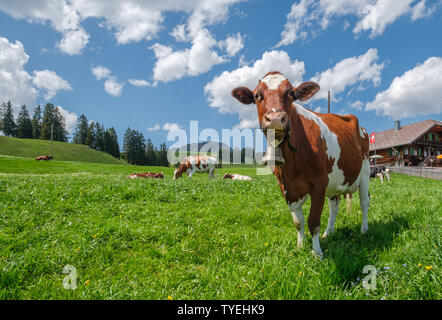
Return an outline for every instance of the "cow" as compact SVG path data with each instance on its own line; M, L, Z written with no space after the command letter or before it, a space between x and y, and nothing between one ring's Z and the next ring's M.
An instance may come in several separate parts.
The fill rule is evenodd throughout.
M319 236L321 216L326 196L328 198L330 210L328 224L323 238L334 232L334 224L338 211L340 195L352 194L359 188L362 217L361 233L365 233L368 229L367 219L370 201L369 196L369 179L370 175L369 158L369 137L366 130L359 126L358 118L352 115L321 114L305 108L294 101L306 101L318 92L320 88L315 82L305 82L296 87L292 86L289 80L278 71L273 71L266 74L253 91L246 87L238 87L232 90L231 95L245 105L256 103L259 123L266 136L271 130L281 138L279 147L285 162L279 166L270 166L278 182L283 196L289 206L298 235L297 247L302 247L304 236L304 219L302 207L310 195L311 203L308 225L312 238L313 253L319 257L323 257Z
M178 168L174 172L174 179L177 179L181 177L184 172L191 178L195 172L209 172L209 181L211 178L215 178L214 174L215 170L215 165L217 161L216 157L206 156L187 156L183 161Z
M142 178L158 178L163 179L164 177L163 173L162 172L158 173L147 172L145 173L134 173L126 177L131 179Z
M52 156L42 155L43 156L39 156L35 158L35 160L40 161L42 160L47 161L52 160L53 158Z
M370 178L374 178L376 181L376 177L379 177L382 185L383 183L385 173L386 175L386 170L385 166L370 166ZM389 179L389 168L388 170L388 181Z
M250 181L253 179L251 177L237 174L231 174L227 173L221 178L224 179L239 180L243 180Z
M390 169L388 168L387 167L384 171L384 175L385 175L388 181L390 181Z

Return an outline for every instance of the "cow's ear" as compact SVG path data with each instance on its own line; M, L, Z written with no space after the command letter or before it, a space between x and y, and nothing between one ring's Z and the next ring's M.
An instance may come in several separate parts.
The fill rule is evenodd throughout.
M249 89L245 87L239 87L234 89L233 89L231 93L233 97L237 99L239 101L244 104L250 104L254 102L254 99L253 92Z
M320 86L317 83L313 82L304 82L296 88L293 89L294 95L294 100L298 100L305 101L309 99L313 96L320 90Z

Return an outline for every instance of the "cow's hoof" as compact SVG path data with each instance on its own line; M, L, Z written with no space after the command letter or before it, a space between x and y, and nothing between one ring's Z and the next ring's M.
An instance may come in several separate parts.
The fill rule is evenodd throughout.
M334 232L331 231L325 231L323 235L322 236L323 239L328 238L326 237L330 235Z
M361 233L364 234L368 231L368 225L362 225L361 228Z
M314 250L311 251L313 255L314 256L322 260L323 260L323 253L322 251L318 252Z

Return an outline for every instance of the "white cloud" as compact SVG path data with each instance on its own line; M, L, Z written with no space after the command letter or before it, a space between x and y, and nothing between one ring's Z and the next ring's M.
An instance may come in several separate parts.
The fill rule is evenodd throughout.
M182 128L177 124L175 123L165 123L162 128L163 130L168 131L176 131L178 130Z
M104 88L107 93L115 97L117 97L121 96L123 88L125 83L123 82L118 82L116 77L112 76L111 72L108 68L98 65L99 66L91 67L91 71L94 76L95 76L96 80L107 79L104 83Z
M141 87L148 87L153 85L149 82L143 79L129 79L128 81L132 86Z
M55 72L48 70L44 70L40 71L33 71L33 77L32 82L36 87L44 92L44 96L46 100L49 100L56 95L57 92L61 90L72 90L72 88L68 82L60 77Z
M188 36L186 32L186 25L184 24L179 24L181 25L177 25L170 34L170 35L174 37L177 42L186 42L191 40Z
M321 89L311 100L328 99L328 90L331 90L332 95L334 98L338 94L344 92L345 89L357 83L361 84L365 82L372 82L374 86L378 86L381 80L381 72L384 65L376 63L378 59L377 50L372 48L368 50L365 54L358 56L347 58L340 61L335 66L315 75L312 79L320 85Z
M19 41L12 43L6 38L0 37L0 102L10 101L16 108L24 104L31 107L36 103L40 93L44 94L44 98L48 100L55 96L59 90L72 90L70 84L59 76L54 72L49 70L34 71L32 77L24 68L26 63L28 62L29 58L24 49L23 44Z
M152 127L147 128L147 130L152 132L157 131L161 129L161 126L158 124L156 124Z
M283 51L272 51L264 53L261 59L256 61L252 66L243 66L230 72L225 70L221 75L216 77L209 83L205 86L204 90L208 97L209 105L214 108L218 109L221 114L237 114L241 122L237 126L238 128L255 127L257 124L257 115L255 106L243 105L231 96L231 90L239 86L245 86L254 89L261 78L268 72L274 70L280 70L291 81L293 85L299 85L305 72L304 63L297 60L292 61L287 53Z
M400 17L407 15L411 15L411 20L414 21L425 16L427 16L434 12L435 5L428 7L424 0L403 0L399 1L395 0L323 0L318 2L313 0L302 0L293 4L290 12L287 16L287 21L281 34L281 39L276 47L288 45L299 39L305 39L310 36L314 36L322 30L326 29L332 21L338 17L345 16L355 17L358 19L352 33L357 34L364 32L370 32L370 37L374 37L382 34L387 26L393 23ZM349 20L344 20L344 29L349 28Z
M66 128L69 133L70 133L74 132L78 118L77 114L74 113L64 109L60 106L57 106L58 110L65 120Z
M119 83L115 77L110 77L105 81L104 86L106 92L111 95L117 97L121 96L124 85L124 83Z
M95 67L91 67L91 71L94 76L95 76L96 80L106 79L106 78L110 77L111 73L111 71L107 68L99 65Z
M154 44L151 48L154 52L157 61L155 64L153 77L155 81L168 82L179 79L185 76L195 76L207 72L215 65L225 62L225 60L216 53L212 48L216 45L216 41L212 37L210 33L205 29L200 29L192 41L192 45L190 49L186 49L179 51L174 51L171 47L162 45L158 43Z
M361 111L362 110L364 105L361 101L358 100L350 104L350 108L351 107L359 111Z
M76 9L73 4L69 3L65 0L44 0L22 1L18 1L0 0L0 10L10 15L16 19L24 19L31 23L38 23L45 24L47 21L57 31L62 34L62 39L57 45L61 51L70 55L75 55L80 54L89 41L89 36L80 25L82 20L79 13Z
M84 29L79 29L75 30L69 31L64 34L62 39L57 45L61 51L70 55L76 55L81 54L84 47L88 44L89 40L89 36Z
M236 33L238 34L235 36L230 36L223 41L220 41L218 45L219 45L220 48L225 48L226 51L228 55L232 57L236 55L244 46L244 42L242 37L240 33Z
M419 64L414 68L405 72L402 76L395 78L388 89L377 94L374 100L366 105L365 111L376 111L376 114L381 114L392 118L396 120L404 118L413 117L419 115L438 114L442 113L442 57L430 57L423 64Z
M34 104L38 96L38 92L32 83L32 77L24 69L25 64L29 61L29 56L25 53L23 45L20 41L11 42L6 38L0 37L0 103L10 100L13 105L20 106L24 104L29 106Z

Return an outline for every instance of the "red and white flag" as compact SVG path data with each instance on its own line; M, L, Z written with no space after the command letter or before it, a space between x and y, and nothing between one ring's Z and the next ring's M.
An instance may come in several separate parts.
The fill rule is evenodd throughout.
M372 132L370 135L370 143L375 143L375 132Z

